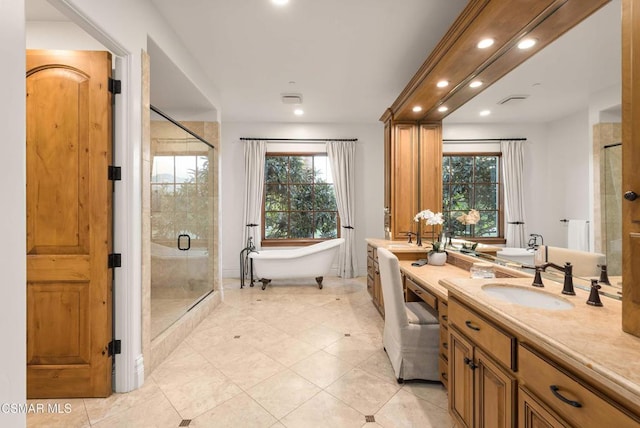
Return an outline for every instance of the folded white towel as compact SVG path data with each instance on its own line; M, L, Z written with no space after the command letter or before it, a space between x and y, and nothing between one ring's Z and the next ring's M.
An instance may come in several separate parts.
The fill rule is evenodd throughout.
M568 237L567 246L570 250L571 249L583 251L589 251L589 224L587 220L571 219L568 222L567 239Z

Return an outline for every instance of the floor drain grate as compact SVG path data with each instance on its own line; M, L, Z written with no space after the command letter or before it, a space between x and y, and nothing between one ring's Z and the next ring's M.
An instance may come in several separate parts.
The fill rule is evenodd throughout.
M235 338L233 339L238 339L242 336L239 335L237 335L233 337Z
M372 415L366 415L365 417L365 421L368 423L369 422L375 422L375 417Z
M344 335L345 337L349 337L352 335L349 333L345 333Z
M179 425L179 427L188 427L190 425L191 421L190 419L183 419Z

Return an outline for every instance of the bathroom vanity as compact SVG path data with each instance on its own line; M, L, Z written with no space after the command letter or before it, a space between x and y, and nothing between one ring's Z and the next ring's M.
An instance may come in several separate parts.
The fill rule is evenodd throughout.
M438 311L441 330L439 361L442 383L448 388L450 413L459 426L513 427L605 427L635 427L640 425L640 339L620 330L621 300L602 296L603 307L594 307L586 304L590 292L576 287L576 296L561 295L562 283L544 278L545 288L531 287L532 275L526 271L495 265L496 279L470 279L469 268L479 259L451 251L446 266L412 266L413 259L399 257L407 301L421 300ZM393 252L409 254L412 249L405 246L394 248L398 241L367 240L373 257L378 246L384 246Z

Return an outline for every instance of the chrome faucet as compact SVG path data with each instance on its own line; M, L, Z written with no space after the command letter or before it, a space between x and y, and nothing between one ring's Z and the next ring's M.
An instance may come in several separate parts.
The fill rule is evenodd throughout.
M535 266L535 276L532 285L536 287L544 287L541 277L541 272L543 272L549 267L553 268L564 273L564 283L563 287L562 294L569 295L575 295L574 287L573 282L573 273L572 275L573 267L570 262L566 262L564 266L560 266L553 263L549 262L544 264Z

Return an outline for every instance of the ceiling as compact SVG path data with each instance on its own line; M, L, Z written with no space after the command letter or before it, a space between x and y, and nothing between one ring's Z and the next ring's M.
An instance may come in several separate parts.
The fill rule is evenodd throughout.
M288 5L279 7L266 0L191 0L187 2L172 0L151 0L220 91L222 121L273 122L377 122L385 109L391 105L466 4L467 0L402 0L401 6L390 0L290 0ZM586 107L588 94L620 83L620 0L614 1L446 118L446 122L522 122L547 121ZM193 87L180 89L181 85L190 85L187 78L171 78L172 72L157 73L152 80L153 87L172 88L171 94L153 90L152 101L168 109L175 107L183 110L191 102L197 110L202 100L193 101ZM44 0L26 0L28 20L67 20ZM282 93L301 93L305 115L298 117L293 115L294 105L281 103ZM508 95L530 95L525 101L500 106L495 103ZM156 70L178 69L165 56L166 66L156 65ZM493 113L488 117L479 118L478 111L489 108ZM161 52L158 45L149 50Z

